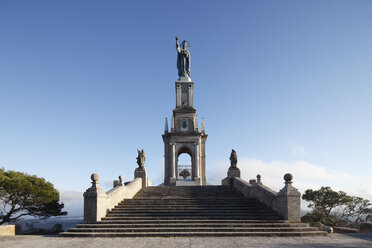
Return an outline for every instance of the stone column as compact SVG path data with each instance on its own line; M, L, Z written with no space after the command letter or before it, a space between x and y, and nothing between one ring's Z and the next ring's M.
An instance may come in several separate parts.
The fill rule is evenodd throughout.
M301 212L300 203L300 198L301 194L300 193L297 189L292 186L292 182L293 176L288 173L284 175L285 185L283 189L281 189L277 195L278 203L278 212L283 218L288 220L290 222L301 222L301 215L300 210Z
M176 107L177 107L181 106L181 94L182 96L181 88L181 84L180 84L176 82Z
M193 107L193 86L194 85L190 84L188 86L188 98L189 106Z
M198 142L194 144L195 148L195 153L194 151L195 156L194 161L195 161L194 168L195 169L194 178L195 185L201 185L200 174L200 146L199 142Z
M175 145L176 147L175 143L170 143L171 147L171 162L170 167L171 167L170 169L171 173L170 182L171 186L173 184L175 184L176 180L176 152Z
M95 222L102 220L100 219L106 215L106 193L98 186L99 176L98 174L94 173L91 175L92 183L92 187L91 187L85 191L84 196L84 223L97 223Z

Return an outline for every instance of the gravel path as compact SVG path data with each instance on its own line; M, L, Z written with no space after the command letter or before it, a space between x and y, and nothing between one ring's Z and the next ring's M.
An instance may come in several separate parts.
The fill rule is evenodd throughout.
M343 247L358 248L372 248L372 234L331 234L327 236L307 237L234 237L228 238L224 237L188 238L65 238L53 236L28 236L0 237L0 248L26 248L35 247L40 248L61 247L65 248L69 247L80 248L118 248L129 247L152 248L157 248L186 247L195 248L214 247L212 248L224 247L235 248L242 247L257 248L255 247L276 248L308 248L312 247L323 248Z

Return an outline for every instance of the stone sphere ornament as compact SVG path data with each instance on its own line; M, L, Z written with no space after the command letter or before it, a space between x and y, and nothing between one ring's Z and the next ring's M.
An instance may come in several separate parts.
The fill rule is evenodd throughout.
M100 178L98 174L96 173L94 173L91 175L91 179L94 183L95 182L99 181Z
M285 177L283 177L286 183L292 183L293 175L289 173L288 173L283 176Z

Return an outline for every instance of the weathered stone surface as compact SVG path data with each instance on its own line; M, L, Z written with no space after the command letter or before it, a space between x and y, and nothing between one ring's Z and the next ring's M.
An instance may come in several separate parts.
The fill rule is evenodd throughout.
M14 236L15 234L15 225L0 225L0 236Z
M244 247L263 248L292 248L296 247L305 248L318 248L322 247L331 248L371 248L372 240L372 234L350 234L346 235L338 234L330 234L326 236L298 237L206 237L177 237L173 238L169 237L164 238L154 237L128 238L74 238L46 236L33 236L25 235L10 237L0 237L0 247L17 248L31 247L46 248L61 248L72 247L76 248L97 247L105 248L103 247L117 248L122 247L145 248L180 247L191 248L204 248L209 247L214 248L223 247L246 248Z

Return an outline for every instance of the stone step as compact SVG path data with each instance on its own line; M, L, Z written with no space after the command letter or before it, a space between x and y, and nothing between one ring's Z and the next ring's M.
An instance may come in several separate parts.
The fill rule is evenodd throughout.
M266 206L261 203L257 202L251 202L239 201L235 202L231 201L219 201L221 202L211 201L171 201L158 200L154 201L150 201L134 202L125 201L118 204L117 206L126 206L130 207L137 206L149 206L147 205L154 206L206 206L248 206L253 207Z
M265 225L265 224L270 225L270 224L274 225L279 224L289 225L289 222L285 220L273 220L267 219L269 220L246 219L217 219L219 218L213 219L187 219L183 218L171 219L160 219L145 219L141 220L133 219L124 220L120 219L106 220L102 220L96 224L165 224L172 224L170 223L176 224L181 223L179 224L184 224L191 223L189 224L198 223L202 223L206 224L211 223L211 224L215 223L236 224L255 224L259 223ZM305 223L291 223L291 225L303 224ZM95 224L86 224L88 225L97 225Z
M236 201L217 201L197 200L199 201L193 200L189 200L183 201L179 200L150 200L146 199L148 200L140 200L142 201L136 200L137 201L130 200L126 200L123 202L119 202L118 206L124 205L122 206L132 206L145 205L143 206L150 205L166 205L170 206L177 205L221 205L231 206L229 205L238 206L263 206L263 204L258 202L250 202L242 200Z
M185 197L183 198L171 196L164 196L166 197L149 198L151 197L142 198L138 198L126 199L122 202L137 202L154 201L158 201L163 202L161 201L174 202L172 201L181 202L186 202L188 201L195 202L237 202L237 203L241 202L250 203L259 203L259 201L257 200L247 199L239 197L229 198L223 197L217 198L213 198L207 197L201 198Z
M60 233L60 236L65 237L208 237L206 236L215 237L247 236L262 236L266 237L281 236L320 236L318 235L326 236L328 233L320 231L298 232L237 232L177 232L173 232L139 232L135 233L131 232L123 233L125 232L113 232L115 233L105 232L100 233L92 232L68 232Z
M119 216L105 217L101 219L104 220L135 220L166 220L175 219L173 220L188 219L200 220L207 219L217 219L221 220L225 219L236 220L237 218L236 216L196 216L192 215L188 216L169 216L163 215L165 216ZM281 220L281 218L277 216L259 216L255 215L253 216L239 216L238 218L244 220L256 220L254 221L261 220Z
M114 208L115 209L129 209L127 210L134 209L228 209L238 209L236 208L243 209L271 209L267 207L260 205L255 206L239 205L232 205L234 204L228 205L178 205L169 206L171 205L165 205L161 204L163 205L119 205Z
M145 213L147 212L141 213L109 213L105 216L110 217L145 217L143 216L159 217L163 216L172 217L172 216L177 217L185 216L202 217L208 218L209 217L219 217L221 216L226 217L228 216L237 218L250 217L259 217L257 218L266 217L274 217L278 216L272 213L264 214L251 213L243 212L230 212L226 211L224 212L220 211L222 212L211 212L207 214L208 213L192 212L161 212L155 213L157 212Z
M131 199L124 200L113 209L100 221L94 224L79 224L76 228L72 228L59 235L69 237L185 237L208 236L301 236L327 235L304 223L289 223L272 210L257 200L245 198L241 193L227 186L194 186L160 187L145 187Z
M222 222L208 223L197 222L193 223L176 223L158 222L142 224L137 222L124 224L109 224L102 222L95 224L78 224L77 227L80 228L144 228L165 227L169 228L178 227L249 227L253 228L256 227L265 228L270 227L274 228L283 227L293 227L291 228L300 227L309 227L309 225L304 223L256 223L226 223Z
M110 213L120 214L121 213L136 213L134 214L141 213L145 213L149 214L154 213L195 213L202 214L207 213L205 214L214 213L244 213L265 214L270 214L270 213L274 214L275 213L271 210L267 209L256 209L228 208L226 209L222 208L216 209L218 208L204 209L190 209L184 208L186 209L114 209L109 212Z
M259 227L175 227L171 228L165 227L142 227L140 228L69 228L68 232L124 232L296 232L294 231L300 232L315 231L319 229L311 227L263 227L265 228Z

